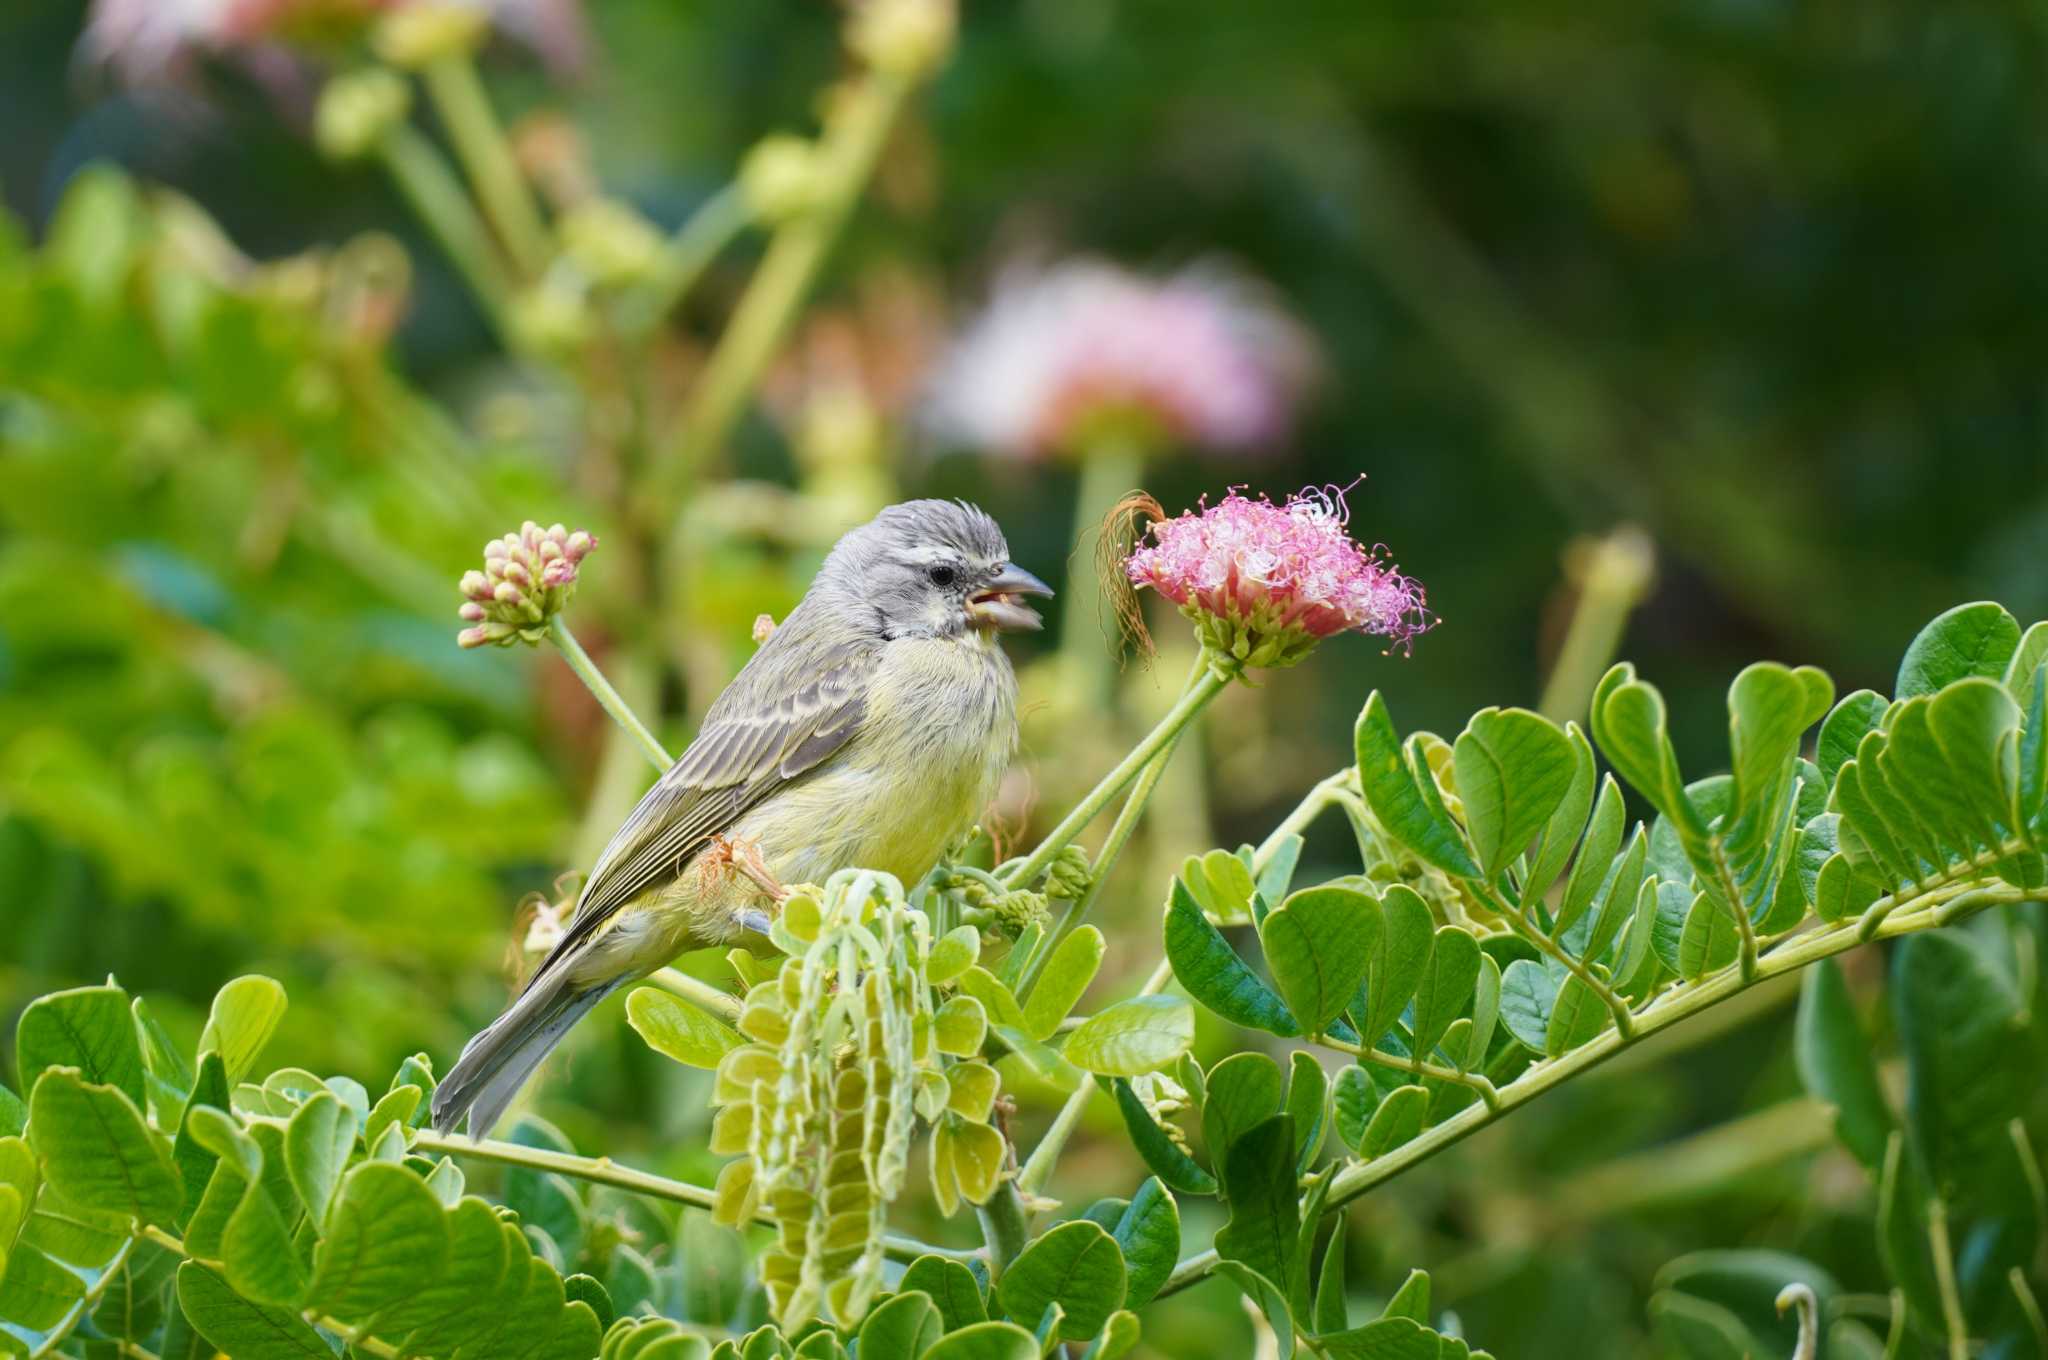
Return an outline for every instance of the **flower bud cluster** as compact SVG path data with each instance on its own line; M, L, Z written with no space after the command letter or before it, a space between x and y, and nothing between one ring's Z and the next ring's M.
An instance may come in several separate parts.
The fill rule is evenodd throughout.
M564 608L574 592L580 563L596 545L595 537L581 530L572 532L559 524L546 528L528 520L517 534L510 533L485 545L483 569L466 572L459 585L465 600L459 613L468 626L457 635L464 648L541 641L552 618Z

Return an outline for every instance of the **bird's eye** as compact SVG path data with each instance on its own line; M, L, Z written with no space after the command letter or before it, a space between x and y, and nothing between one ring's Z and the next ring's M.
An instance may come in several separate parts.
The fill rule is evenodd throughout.
M949 565L935 565L927 569L928 580L935 586L940 587L949 587L955 584L958 577L957 569Z

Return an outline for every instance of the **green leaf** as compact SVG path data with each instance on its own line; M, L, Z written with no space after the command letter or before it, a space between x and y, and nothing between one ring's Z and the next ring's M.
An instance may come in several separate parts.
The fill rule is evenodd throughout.
M115 1087L140 1111L145 1102L144 1071L140 1046L126 993L112 984L54 992L34 1000L22 1014L16 1029L16 1071L21 1081L32 1089L44 1069L61 1066L76 1069L84 1082Z
M1989 601L1958 605L1935 618L1917 635L1905 653L1893 692L1899 700L1932 693L1955 681L1972 675L2001 679L2021 640L2018 622L2002 606Z
M1023 1006L1024 1030L1039 1042L1049 1040L1088 988L1100 967L1106 947L1101 931L1085 924L1072 932L1053 950Z
M365 1326L384 1309L437 1280L448 1265L449 1232L440 1202L417 1175L401 1166L381 1162L363 1162L345 1177L326 1232L317 1249L310 1293L312 1307L350 1326Z
M1012 1029L1025 1038L1023 1011L1009 986L984 967L975 964L962 974L958 984L960 992L980 1002L988 1016L991 1026Z
M158 1127L174 1125L192 1088L194 1076L191 1066L141 997L134 997L130 1004L131 1015L141 1042L145 1072L145 1089L150 1101L145 1110L153 1115Z
M1141 995L1112 1004L1082 1022L1068 1036L1062 1050L1067 1059L1085 1071L1101 1076L1134 1076L1157 1069L1175 1060L1192 1045L1196 1028L1193 1008L1184 997L1165 995Z
M738 1033L708 1012L655 987L638 987L629 993L626 1004L628 1023L653 1050L685 1065L714 1071L725 1054L743 1042Z
M1730 744L1733 759L1731 813L1720 833L1737 856L1769 835L1777 823L1783 799L1789 796L1789 783L1803 732L1826 713L1833 698L1832 681L1813 666L1794 670L1774 662L1759 662L1739 672L1729 689Z
M1888 704L1884 697L1868 689L1860 689L1843 698L1824 720L1816 744L1816 762L1827 787L1832 788L1841 766L1855 757L1858 746L1866 734L1878 727Z
M945 1324L939 1310L930 1297L916 1290L906 1290L886 1298L871 1309L858 1330L858 1349L861 1356L880 1355L919 1356L945 1332Z
M1038 1340L1028 1331L1009 1322L991 1321L970 1326L947 1335L923 1353L919 1360L1040 1360L1041 1352Z
M1908 1074L1905 1127L1917 1164L1928 1172L1934 1193L1974 1210L1992 1210L2009 1190L2001 1184L2007 1123L2019 1114L2038 1082L2026 1037L2026 1007L2008 975L1963 931L1917 933L1900 942L1894 953L1890 996Z
M981 1289L972 1272L958 1261L928 1254L917 1258L905 1271L897 1287L903 1292L918 1291L930 1298L940 1315L943 1332L951 1332L986 1320L986 1306Z
M1565 732L1547 719L1528 710L1485 708L1473 716L1454 744L1454 771L1468 832L1484 878L1491 879L1517 859L1553 816L1571 788L1578 768L1578 757Z
M1295 1133L1292 1116L1283 1113L1272 1116L1247 1130L1230 1145L1222 1160L1224 1194L1230 1209L1230 1220L1215 1234L1215 1248L1221 1258L1241 1263L1275 1285L1290 1300L1302 1278L1302 1263L1297 1260L1300 1232L1299 1187L1294 1168Z
M1472 1029L1468 1039L1468 1048L1460 1065L1467 1070L1483 1067L1499 1021L1502 986L1502 974L1499 966L1492 957L1482 953L1471 1014Z
M1287 895L1306 839L1298 834L1290 834L1279 841L1270 852L1266 865L1258 875L1256 889L1259 896L1269 903L1282 901Z
M1263 1053L1248 1052L1231 1055L1209 1070L1201 1115L1203 1137L1212 1158L1221 1166L1227 1152L1249 1130L1280 1110L1284 1095L1284 1079L1276 1063Z
M0 1268L0 1320L38 1332L52 1329L67 1321L84 1296L84 1284L78 1275L62 1267L28 1242L17 1242L0 1256L5 1262Z
M248 1076L287 1008L285 989L272 978L253 974L235 978L223 986L216 995L198 1045L202 1055L208 1051L220 1052L231 1084Z
M1856 1015L1838 964L1830 958L1806 970L1795 1028L1795 1054L1802 1080L1809 1094L1833 1107L1835 1134L1874 1177L1881 1171L1886 1143L1895 1125L1881 1088L1868 1039Z
M1571 783L1549 818L1528 860L1528 869L1521 879L1519 899L1531 903L1542 900L1569 860L1588 823L1588 811L1593 805L1597 780L1596 765L1591 746L1577 724L1568 722L1564 729L1574 759Z
M1181 1240L1180 1217L1176 1201L1157 1176L1146 1179L1110 1231L1123 1256L1127 1272L1127 1287L1122 1306L1133 1310L1150 1302L1164 1283L1178 1260Z
M1250 916L1252 900L1256 887L1250 870L1243 861L1229 851L1218 848L1199 856L1188 856L1183 866L1180 878L1203 911L1226 921L1244 920Z
M1280 998L1239 957L1216 928L1210 924L1183 881L1175 879L1163 928L1165 953L1179 982L1196 1001L1230 1022L1289 1038L1300 1035L1300 1027Z
M610 1326L617 1316L615 1305L605 1285L589 1274L579 1273L563 1278L565 1298L571 1302L581 1302L589 1308L597 1320L601 1330Z
M1265 1319L1278 1345L1277 1360L1291 1360L1295 1352L1295 1327L1289 1298L1278 1286L1260 1273L1238 1261L1225 1259L1218 1262L1217 1273L1232 1281L1254 1305Z
M1368 1159L1381 1155L1407 1143L1420 1133L1429 1102L1429 1092L1420 1085L1403 1085L1388 1093L1377 1107L1360 1141L1359 1156Z
M1111 1083L1118 1107L1134 1146L1149 1169L1169 1186L1188 1194L1207 1195L1216 1193L1218 1186L1214 1177L1181 1149L1153 1119L1126 1080L1118 1079Z
M1756 1343L1732 1311L1716 1303L1672 1290L1651 1296L1647 1309L1659 1336L1681 1360L1753 1360Z
M217 1274L190 1260L178 1269L177 1286L181 1308L194 1327L217 1349L232 1354L236 1360L335 1360L322 1338L292 1310L258 1305L238 1296Z
M1740 947L1740 934L1726 906L1707 893L1702 893L1693 902L1686 914L1678 943L1677 972L1684 980L1693 981L1736 962Z
M1613 776L1605 776L1578 855L1567 881L1557 914L1554 934L1563 934L1591 908L1602 885L1608 881L1624 834L1626 817L1623 796ZM1525 901L1534 901L1525 894Z
M1382 1310L1381 1318L1405 1318L1427 1327L1430 1317L1430 1280L1427 1273L1418 1269L1413 1269Z
M17 1136L26 1128L28 1113L27 1105L10 1089L0 1083L0 1136Z
M388 1306L374 1323L379 1336L403 1341L408 1352L421 1355L437 1355L452 1352L498 1315L506 1282L515 1264L522 1282L527 1268L525 1256L513 1258L499 1219L488 1202L468 1196L443 1213L448 1245L445 1271Z
M1397 884L1386 888L1381 900L1383 927L1372 953L1363 1006L1354 1013L1362 1047L1375 1047L1408 1007L1429 965L1436 921L1427 903L1408 886Z
M1321 1064L1312 1053L1297 1050L1290 1055L1290 1066L1283 1106L1295 1118L1298 1142L1296 1161L1297 1171L1305 1173L1320 1151L1327 1133L1328 1079Z
M355 1145L354 1119L337 1097L325 1092L314 1095L294 1114L286 1128L284 1145L286 1165L292 1182L311 1221L316 1225L325 1224L327 1211Z
M1599 885L1594 902L1598 909L1583 939L1574 945L1579 958L1590 960L1602 957L1626 923L1633 922L1645 875L1648 838L1639 824L1627 849ZM1567 925L1561 915L1559 933L1563 933Z
M1064 1311L1058 1334L1067 1340L1084 1341L1096 1335L1112 1313L1122 1306L1127 1287L1126 1265L1115 1241L1100 1225L1080 1218L1056 1226L1032 1241L1002 1275L998 1287L998 1301L1010 1319L1036 1321L1055 1303Z
M1414 996L1413 1035L1415 1050L1426 1058L1431 1056L1451 1024L1466 1013L1473 1000L1480 969L1481 952L1475 937L1459 926L1444 926L1435 931L1431 953Z
M1903 1293L1911 1309L1931 1333L1939 1328L1943 1304L1930 1250L1926 1217L1927 1187L1905 1154L1904 1133L1895 1132L1889 1139L1878 1194L1877 1245L1886 1274Z
M1382 696L1376 690L1369 698L1355 728L1355 745L1362 788L1369 807L1387 831L1426 861L1458 877L1480 877L1480 872L1455 824L1422 789L1402 747Z
M1379 1103L1379 1091L1365 1067L1354 1065L1341 1070L1333 1083L1332 1100L1335 1125L1340 1138L1353 1153L1358 1150L1369 1122Z
M1611 669L1596 688L1591 720L1595 741L1619 774L1674 824L1683 837L1703 840L1708 832L1704 821L1685 795L1684 782L1666 731L1666 711L1662 696L1655 687L1635 679L1633 667L1624 662Z
M1520 959L1511 962L1501 977L1500 1018L1515 1038L1534 1053L1546 1054L1550 1017L1555 1007L1563 970L1532 960Z
M1407 1318L1384 1318L1354 1329L1317 1338L1326 1354L1338 1360L1438 1360L1442 1350L1438 1334Z
M1111 1316L1102 1333L1082 1354L1080 1360L1118 1360L1134 1351L1143 1331L1138 1317L1133 1312L1121 1310Z
M185 1193L184 1208L178 1219L182 1224L197 1209L217 1160L216 1155L191 1136L189 1127L193 1108L204 1106L223 1111L230 1104L230 1092L223 1061L216 1052L202 1058L173 1143L173 1159L179 1170Z
M1544 1053L1549 1056L1559 1056L1593 1039L1607 1026L1611 1013L1605 1003L1591 987L1577 975L1566 973L1561 980L1545 1031Z
M963 925L954 928L932 945L926 961L926 975L933 985L942 985L953 982L979 959L980 935L976 927Z
M1318 1333L1340 1332L1349 1327L1345 1275L1345 1233L1340 1219L1337 1229L1330 1234L1319 1273L1313 1309L1313 1330Z
M86 1209L116 1213L149 1224L175 1228L185 1199L178 1171L162 1138L149 1129L134 1101L121 1088L84 1081L76 1068L58 1067L44 1070L31 1095L31 1124L47 1180L61 1195ZM122 1024L129 1023L126 1005L119 1008Z
M1314 887L1292 894L1259 925L1259 934L1269 967L1292 1016L1311 1033L1320 1034L1349 1006L1372 961L1382 931L1380 904L1365 893L1342 887Z

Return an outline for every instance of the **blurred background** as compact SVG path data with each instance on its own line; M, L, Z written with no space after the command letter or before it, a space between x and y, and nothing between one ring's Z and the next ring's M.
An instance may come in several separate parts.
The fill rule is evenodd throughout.
M1441 621L1406 657L1353 637L1217 706L1100 913L1126 991L1157 956L1157 903L1181 855L1257 839L1348 752L1353 715L1378 686L1403 727L1454 733L1477 706L1521 703L1571 718L1615 646L1665 690L1688 774L1725 764L1725 685L1751 659L1809 663L1882 691L1914 630L1951 603L1997 597L2025 621L2048 611L2047 29L2034 6L1594 0L1362 6L1347 0L967 0L951 57L904 107L801 309L741 354L754 271L833 208L819 150L854 120L843 10L823 0L522 0L495 4L478 60L501 138L561 253L521 259L518 205L485 201L486 260L434 195L432 174L490 165L460 83L427 84L403 130L322 99L329 76L361 66L360 1L12 0L0 18L0 1008L111 973L188 1031L222 979L252 969L283 979L295 1002L271 1060L366 1075L424 1049L445 1064L516 977L524 915L590 856L650 776L551 650L458 650L455 582L486 540L529 517L598 534L571 621L673 748L844 528L906 495L967 496L999 516L1018 561L1061 588L1045 634L1014 645L1031 707L1022 759L990 826L1012 841L1091 782L1171 696L1191 650L1177 618L1157 614L1158 662L1120 653L1092 563L1094 525L1137 486L1174 511L1224 490L1346 486L1354 531L1422 582ZM1352 1214L1354 1276L1384 1294L1422 1265L1475 1341L1514 1356L1659 1354L1644 1308L1658 1266L1697 1247L1783 1246L1879 1293L1866 1184L1795 1097L1782 990L1568 1088L1370 1199ZM703 1179L706 1079L649 1054L611 1006L579 1031L534 1103L584 1149ZM1153 1354L1241 1354L1251 1332L1220 1284L1148 1314ZM1074 1198L1131 1191L1137 1167L1109 1116L1068 1157ZM1309 857L1342 872L1349 835L1323 825Z

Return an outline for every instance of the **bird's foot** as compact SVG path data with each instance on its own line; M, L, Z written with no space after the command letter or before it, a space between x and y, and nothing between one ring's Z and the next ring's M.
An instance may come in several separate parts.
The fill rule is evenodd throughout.
M761 889L778 908L791 894L791 890L779 882L770 871L757 841L714 835L706 854L706 863L715 867L728 868L743 875Z
M758 908L744 908L733 912L734 919L743 929L762 935L769 934L774 921L769 913Z

